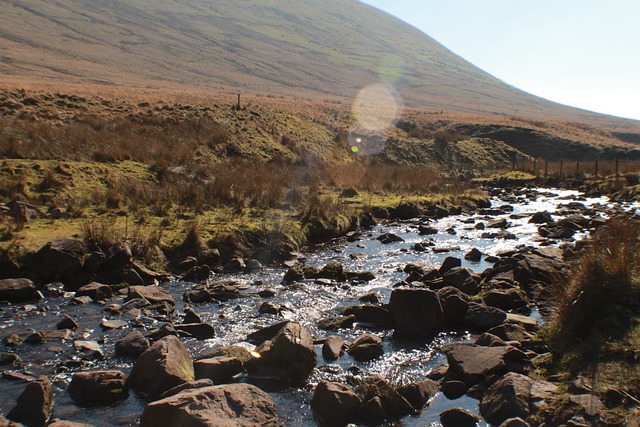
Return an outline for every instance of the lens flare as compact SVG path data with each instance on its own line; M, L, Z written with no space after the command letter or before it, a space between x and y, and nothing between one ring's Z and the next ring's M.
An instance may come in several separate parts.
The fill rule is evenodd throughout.
M353 153L358 153L359 151L359 147L357 146L352 146L351 149Z
M360 91L353 105L353 113L361 127L369 131L378 131L383 130L393 125L394 121L400 116L402 109L402 103L398 94L391 86L383 84L374 84L366 87Z

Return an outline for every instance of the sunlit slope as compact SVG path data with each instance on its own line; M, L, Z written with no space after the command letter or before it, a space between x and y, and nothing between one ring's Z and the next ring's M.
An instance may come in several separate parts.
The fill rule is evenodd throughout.
M265 0L259 1L203 0L3 0L0 4L0 73L9 82L21 80L129 85L134 87L187 88L209 91L243 92L328 99L353 99L361 88L379 82L390 84L397 89L405 104L435 109L526 116L533 115L573 120L593 118L592 114L562 106L534 97L505 84L452 53L427 35L390 15L354 0Z

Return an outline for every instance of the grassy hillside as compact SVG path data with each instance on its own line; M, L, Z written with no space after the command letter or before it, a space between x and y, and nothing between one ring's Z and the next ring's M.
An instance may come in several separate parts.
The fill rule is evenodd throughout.
M7 82L30 85L69 83L131 86L141 88L186 89L204 92L242 92L352 100L362 87L379 82L391 85L398 90L407 104L431 109L542 117L553 116L567 120L599 120L603 123L623 126L622 133L638 133L639 125L561 106L529 95L506 85L452 53L427 35L381 11L353 0L332 0L321 2L297 2L290 0L267 0L259 2L242 2L227 0L146 0L97 2L89 0L8 0L0 3L0 71Z

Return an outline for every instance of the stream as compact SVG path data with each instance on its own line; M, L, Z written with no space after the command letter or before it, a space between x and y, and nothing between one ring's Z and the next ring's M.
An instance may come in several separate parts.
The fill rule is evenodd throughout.
M437 348L448 342L473 339L470 334L442 333L433 339L393 339L391 331L372 329L369 325L356 323L354 328L328 332L317 327L317 320L336 313L346 306L363 304L358 299L367 293L377 293L381 302L387 302L394 285L407 277L402 268L409 263L418 263L437 268L449 256L462 259L462 266L479 273L493 265L486 258L511 251L522 245L537 246L550 244L538 235L538 225L528 223L530 214L547 210L558 220L572 212L573 203L581 203L596 216L606 217L614 210L638 211L638 204L613 205L606 197L586 198L576 191L547 189L537 189L492 197L492 209L503 209L506 213L484 212L451 216L437 220L418 220L383 223L348 240L343 238L301 254L301 260L317 269L333 261L342 263L346 271L371 271L376 278L365 284L338 283L329 285L309 281L293 284L281 283L287 268L265 268L255 273L222 275L215 279L230 279L240 283L248 297L220 303L190 305L203 321L215 327L217 337L207 340L181 339L194 358L221 346L242 343L248 333L286 319L298 321L309 330L316 340L336 333L349 342L367 330L383 337L384 357L362 364L346 354L336 361L328 362L323 359L320 344L316 345L318 364L313 374L304 384L293 385L242 377L237 381L250 381L269 393L275 402L281 422L286 426L320 426L309 406L316 384L322 380L342 381L348 375L379 375L396 385L424 379L425 374L446 362L446 358ZM25 386L25 382L10 378L9 371L47 376L53 382L55 398L54 416L61 419L87 423L98 427L136 425L146 402L132 390L128 399L107 407L79 407L65 391L75 371L117 369L129 374L133 360L115 356L114 343L136 327L149 330L160 327L164 323L151 317L113 317L128 321L128 328L104 331L99 324L111 316L102 304L70 305L72 294L57 298L47 298L33 304L0 305L0 337L12 334L27 336L34 331L45 331L48 336L44 344L24 343L13 349L0 341L0 351L16 352L22 359L22 368L0 367L5 374L0 381L0 414L6 415ZM449 408L461 407L479 415L478 401L467 396L451 401L439 392L419 416L406 417L385 426L439 426L439 413ZM85 360L75 353L72 339L61 336L55 325L64 314L73 317L79 325L73 338L99 342L104 354L103 360ZM516 235L516 239L494 239L481 237L489 230L478 229L475 224L506 218L512 225L505 230ZM193 284L182 282L171 282L160 285L171 293L176 303L176 314L184 313L183 295ZM262 314L257 310L265 300L283 309L280 315ZM375 238L384 233L392 233L402 238L403 242L383 244ZM480 262L465 261L463 256L473 248L479 249L484 255ZM438 230L437 235L419 236L418 225L427 225ZM430 242L434 245L424 253L413 250L415 243ZM269 289L276 294L270 298L260 298L256 292ZM584 238L584 233L578 233L568 241ZM105 303L123 302L121 295ZM530 315L542 320L534 306Z

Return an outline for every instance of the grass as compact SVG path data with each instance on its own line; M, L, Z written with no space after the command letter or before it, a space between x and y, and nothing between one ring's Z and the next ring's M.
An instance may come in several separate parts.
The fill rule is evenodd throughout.
M630 409L640 404L640 355L638 349L640 335L640 221L632 217L617 217L598 229L576 261L567 281L558 283L554 291L555 313L538 334L551 350L552 358L542 365L539 374L556 376L565 390L579 374L594 381L593 392L601 398L608 408L608 415L614 419L622 419Z

